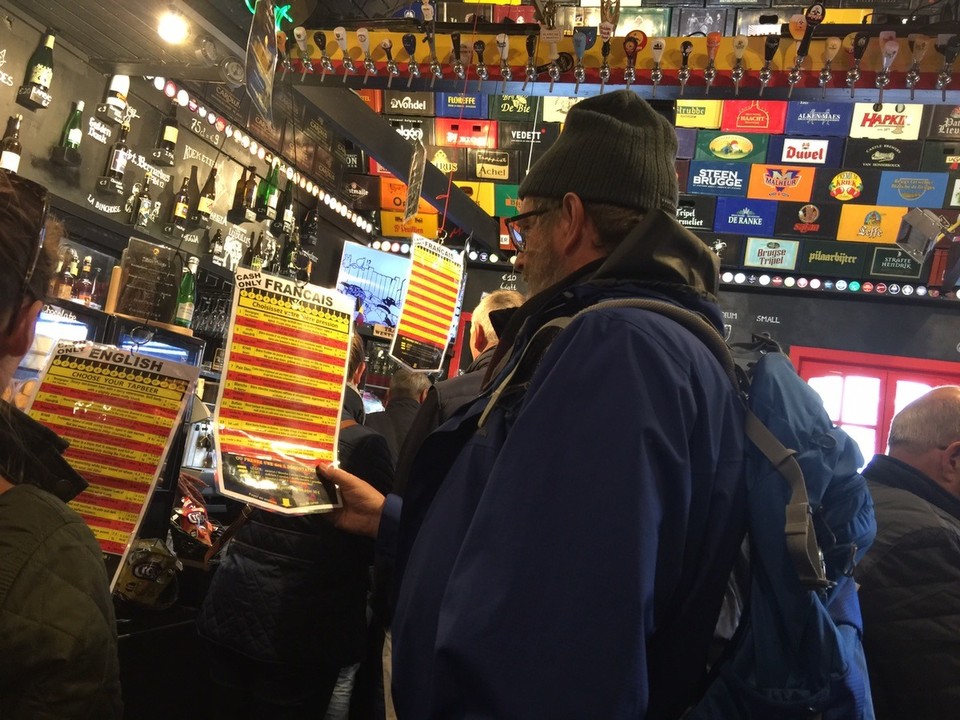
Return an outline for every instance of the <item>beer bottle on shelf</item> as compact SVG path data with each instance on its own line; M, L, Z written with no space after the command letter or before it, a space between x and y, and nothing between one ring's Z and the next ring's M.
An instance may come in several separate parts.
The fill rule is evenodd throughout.
M154 163L164 167L170 167L174 165L175 159L175 150L179 135L179 128L177 120L177 103L174 99L171 103L169 111L163 118L159 131L156 148L151 154Z
M300 268L299 261L301 250L299 233L295 227L289 235L284 251L284 259L281 268L281 273L293 279L298 279Z
M254 165L247 168L247 178L243 193L243 208L253 210L255 209L258 188L258 183Z
M103 291L99 281L101 271L101 267L94 267L91 282L90 300L87 304L96 309L102 309L102 305L100 296Z
M273 164L266 178L259 185L257 193L257 197L256 210L258 217L264 217L272 220L276 218L276 209L278 201L278 186L279 168L278 164Z
M149 193L149 187L152 177L152 171L147 169L144 179L141 184L140 189L136 196L134 197L129 222L136 227L145 228L150 220L153 207L153 202Z
M286 186L277 207L277 216L271 226L272 231L278 235L282 233L290 233L293 229L295 222L295 187L292 179L288 179Z
M248 177L248 172L247 168L243 168L241 175L236 184L231 210L242 210L244 206L244 200L246 185Z
M113 75L105 95L105 104L115 109L118 114L122 115L126 109L127 105L127 98L130 86L130 78L126 75Z
M78 273L78 267L79 259L77 254L72 250L70 250L64 264L65 269L60 278L57 297L60 299L68 300L72 298L73 290L73 286Z
M88 255L83 258L82 270L79 276L73 284L71 298L88 306L92 297L93 286L92 275L92 256Z
M65 124L61 135L60 146L69 149L78 149L82 140L83 132L83 115L85 104L82 100L74 103L70 114Z
M199 263L199 258L191 256L184 267L178 293L176 312L174 321L176 325L190 328L193 318L196 300L196 274Z
M20 127L23 115L15 114L9 117L4 135L0 143L0 168L7 170L14 173L18 173L22 150L22 146L19 137Z
M121 126L117 142L112 146L105 169L104 175L117 181L122 183L128 158L127 136L130 129L129 121L125 121Z
M300 238L303 245L311 246L316 244L318 238L320 226L320 200L318 197L316 205L307 211L304 217L301 225Z
M263 269L265 259L263 253L264 251L262 241L264 233L261 233L257 239L255 246L251 249L251 259L249 263L250 270L258 271Z
M186 222L189 214L190 198L189 190L190 178L185 176L179 191L175 195L171 210L169 221L171 225L178 229L183 230L186 228Z
M53 64L53 48L55 41L55 31L48 28L45 32L40 43L33 53L28 61L25 78L25 86L36 88L45 93L49 91L53 76L54 69Z
M202 222L208 221L216 198L216 177L217 173L216 168L212 168L206 180L202 189L199 193L199 198L197 204L197 214Z
M65 258L62 250L59 254L55 273L51 278L47 290L48 297L54 298L59 297L59 290Z
M225 248L222 234L222 230L218 228L208 247L208 254L213 257L219 257L223 256Z
M198 178L198 166L192 164L189 179L189 184L188 188L189 198L189 205L191 212L195 215L198 206L200 195L200 188ZM195 221L198 218L194 217Z

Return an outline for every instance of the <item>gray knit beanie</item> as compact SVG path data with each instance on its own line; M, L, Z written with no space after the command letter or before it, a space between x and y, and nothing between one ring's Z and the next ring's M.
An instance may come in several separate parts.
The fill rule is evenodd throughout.
M620 90L585 99L570 109L562 132L558 139L531 168L519 188L519 199L528 196L561 199L566 192L576 193L583 201L601 202L641 210L660 209L675 214L678 200L678 188L675 160L677 149L676 133L670 122L631 90Z

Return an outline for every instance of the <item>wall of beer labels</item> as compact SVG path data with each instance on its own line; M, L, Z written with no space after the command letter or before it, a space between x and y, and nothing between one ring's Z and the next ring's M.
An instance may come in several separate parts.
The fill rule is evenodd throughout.
M931 210L946 230L960 220L960 104L942 105L873 101L765 100L757 99L653 100L655 106L674 120L678 137L677 173L681 192L678 216L681 223L702 237L720 256L726 282L775 288L814 289L844 292L940 296L953 290L941 287L945 271L949 275L949 238L921 264L896 244L905 229L904 218L911 209ZM527 169L559 135L568 110L579 98L365 90L359 91L372 109L383 114L403 137L425 143L428 161L469 192L488 213L502 219L517 213L517 188ZM364 207L381 210L382 217L398 218L406 187L372 159L367 160L368 174L345 174L342 194L361 193ZM443 198L424 198L418 218L433 218L443 207ZM381 222L386 237L403 237L413 230L388 219ZM505 234L500 258L510 251Z

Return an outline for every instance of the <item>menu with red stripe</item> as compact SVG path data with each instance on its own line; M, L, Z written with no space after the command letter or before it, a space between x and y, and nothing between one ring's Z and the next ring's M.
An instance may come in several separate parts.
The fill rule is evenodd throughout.
M266 509L291 514L325 511L340 505L335 487L325 487L315 474L316 464L334 463L352 328L353 299L332 290L256 271L242 269L237 272L229 334L215 420L215 438L218 456L217 484L223 494Z
M64 457L90 486L69 503L91 528L105 553L123 556L133 540L185 408L188 395L197 380L199 368L152 358L110 346L87 343L60 342L28 409L29 416L70 442Z
M463 258L461 254L430 240L414 236L411 249L412 262L407 288L390 353L397 361L414 370L430 372L440 369L457 305L463 272Z

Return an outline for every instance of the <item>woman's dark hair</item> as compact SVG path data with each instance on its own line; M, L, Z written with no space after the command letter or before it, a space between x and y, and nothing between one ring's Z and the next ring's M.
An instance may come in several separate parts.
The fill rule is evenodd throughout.
M28 294L34 299L44 299L54 271L56 255L60 239L64 233L63 226L59 221L48 219L43 246L38 256L39 230L43 215L43 206L35 196L40 186L21 180L13 181L14 177L0 171L0 317L9 315L22 301L24 294ZM31 278L25 287L24 282L29 273Z

